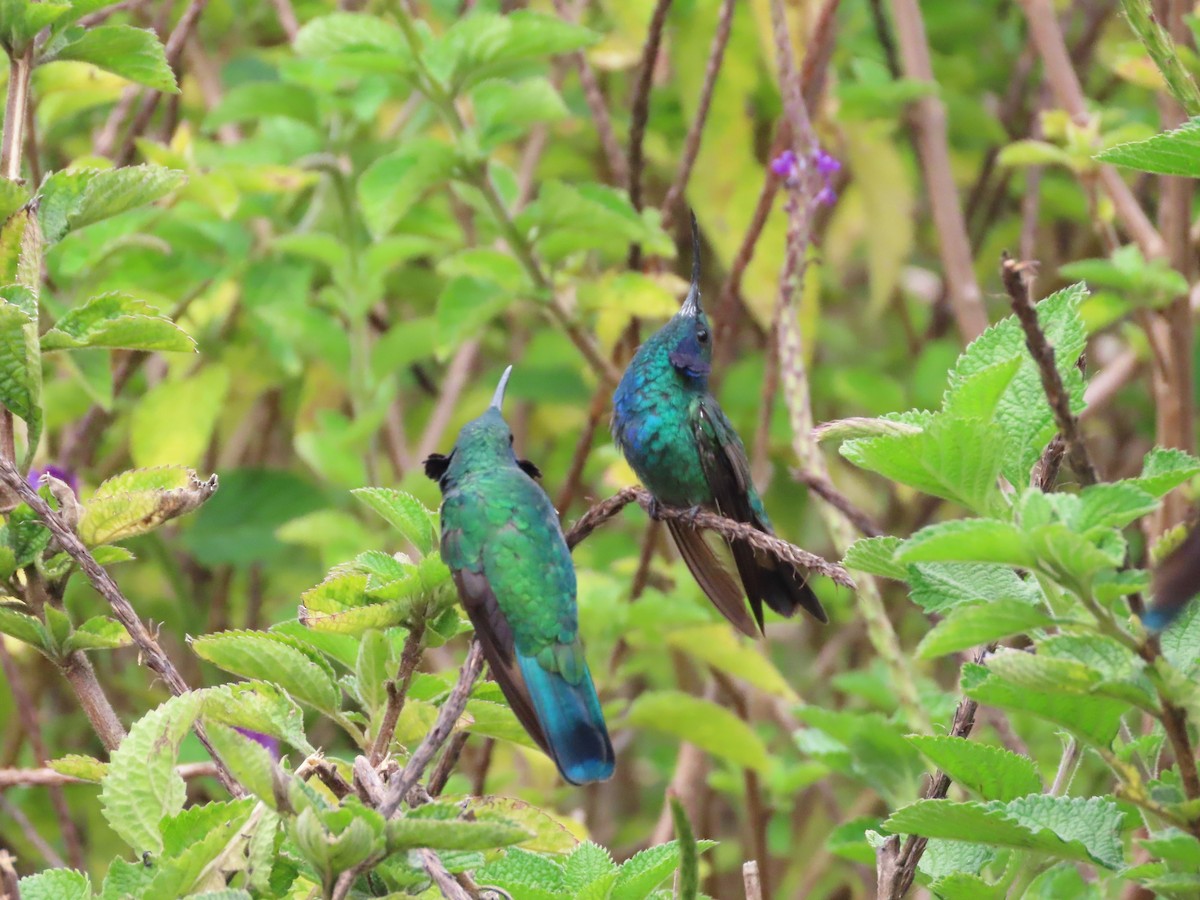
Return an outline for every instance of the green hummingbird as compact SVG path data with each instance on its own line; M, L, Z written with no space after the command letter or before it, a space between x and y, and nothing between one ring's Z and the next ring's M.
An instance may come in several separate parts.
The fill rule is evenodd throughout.
M751 479L745 447L708 386L712 353L711 331L701 303L699 237L694 213L691 218L693 259L690 289L679 312L639 347L615 390L612 432L618 447L656 502L671 507L709 510L772 535L773 528ZM697 529L687 522L672 518L666 523L692 575L720 612L740 631L755 638L763 627L763 603L786 617L802 607L821 622L828 622L826 612L798 569L742 542L732 542L731 550L743 587L739 588ZM754 615L752 621L743 602L743 588Z
M538 745L553 759L564 779L574 784L606 780L613 774L615 756L578 633L575 569L556 512L548 496L534 479L541 477L537 467L513 454L513 435L500 410L511 369L510 365L503 373L488 410L462 428L450 455L432 454L424 463L425 471L441 488L441 551L492 672L518 719Z

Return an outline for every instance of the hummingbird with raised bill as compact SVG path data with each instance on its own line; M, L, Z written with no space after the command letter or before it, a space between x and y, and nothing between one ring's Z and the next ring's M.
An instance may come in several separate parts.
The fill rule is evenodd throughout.
M712 332L701 304L699 235L694 213L691 218L693 259L690 289L680 311L641 345L622 376L614 394L613 437L628 462L657 504L684 509L709 510L773 536L773 528L751 479L745 447L708 386L712 355ZM754 638L763 630L763 604L786 617L803 608L822 623L829 621L821 604L797 567L740 541L729 545L741 582L740 588L723 566L698 529L685 520L669 519L666 524L690 572L717 609L742 632ZM742 591L753 612L753 620L747 612Z
M578 633L575 570L555 508L535 479L541 476L536 466L515 456L511 430L500 412L511 369L504 370L488 410L463 427L449 455L434 454L424 461L425 472L441 488L441 552L495 679L523 727L553 761L566 781L576 784L607 780L613 773L615 756Z

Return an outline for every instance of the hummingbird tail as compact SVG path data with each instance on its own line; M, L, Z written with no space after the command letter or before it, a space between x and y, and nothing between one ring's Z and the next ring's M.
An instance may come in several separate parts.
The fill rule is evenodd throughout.
M828 617L819 600L800 572L787 563L769 556L742 543L734 543L732 547L736 565L751 605L761 622L761 606L763 602L774 611L785 617L793 616L799 608L803 608L821 623L828 623Z
M547 749L565 780L573 784L608 780L614 772L615 756L589 670L584 666L583 675L577 684L571 685L560 673L547 670L534 658L525 656L517 652L516 659L546 739Z

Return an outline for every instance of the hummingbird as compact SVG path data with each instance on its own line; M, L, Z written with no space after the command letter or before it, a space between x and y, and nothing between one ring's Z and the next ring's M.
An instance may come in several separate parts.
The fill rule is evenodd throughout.
M693 212L691 219L693 256L690 289L679 312L639 347L615 390L612 431L616 444L657 504L684 509L709 510L773 536L774 530L752 481L745 447L708 386L712 354L711 328L701 304L699 231ZM822 623L829 621L819 601L797 568L739 541L730 545L741 583L740 589L696 528L686 520L670 519L666 524L693 577L720 612L741 632L755 638L763 629L763 604L787 617L802 607ZM743 590L755 617L751 620L743 600Z
M536 480L541 474L534 464L515 457L513 435L500 410L512 365L503 372L488 410L463 426L449 455L433 454L423 462L426 475L438 482L443 498L441 509L441 552L494 677L523 727L553 761L564 779L573 784L607 780L613 773L615 756L579 636L576 600L576 574L555 508Z

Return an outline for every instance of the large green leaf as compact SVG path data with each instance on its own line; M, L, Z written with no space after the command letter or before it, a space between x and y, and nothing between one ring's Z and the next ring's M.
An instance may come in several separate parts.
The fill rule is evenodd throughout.
M58 52L57 59L87 62L129 80L169 93L178 93L174 75L166 59L164 48L153 31L126 25L103 25L85 30L80 36L65 44Z
M326 713L335 713L341 708L341 693L333 669L320 655L292 639L279 634L247 631L230 631L198 637L191 642L197 655L226 671L242 677L276 683L297 700Z
M1175 129L1162 133L1141 141L1119 144L1097 153L1096 158L1102 161L1156 174L1183 176L1194 178L1200 177L1200 119L1191 119Z
M671 734L714 755L743 767L762 772L768 767L769 759L766 746L756 732L733 713L709 701L694 697L679 690L648 691L637 697L629 709L628 722L632 726Z
M151 351L191 352L195 350L195 342L176 325L147 303L124 293L114 292L98 296L64 314L41 338L42 351L88 347L99 347Z
M1055 620L1045 612L1022 599L999 597L994 600L954 607L921 641L916 652L920 658L933 658L1012 636L1051 626Z
M998 747L949 736L912 735L907 738L918 750L955 782L986 800L1008 801L1032 793L1039 793L1042 788L1036 765L1028 758Z

